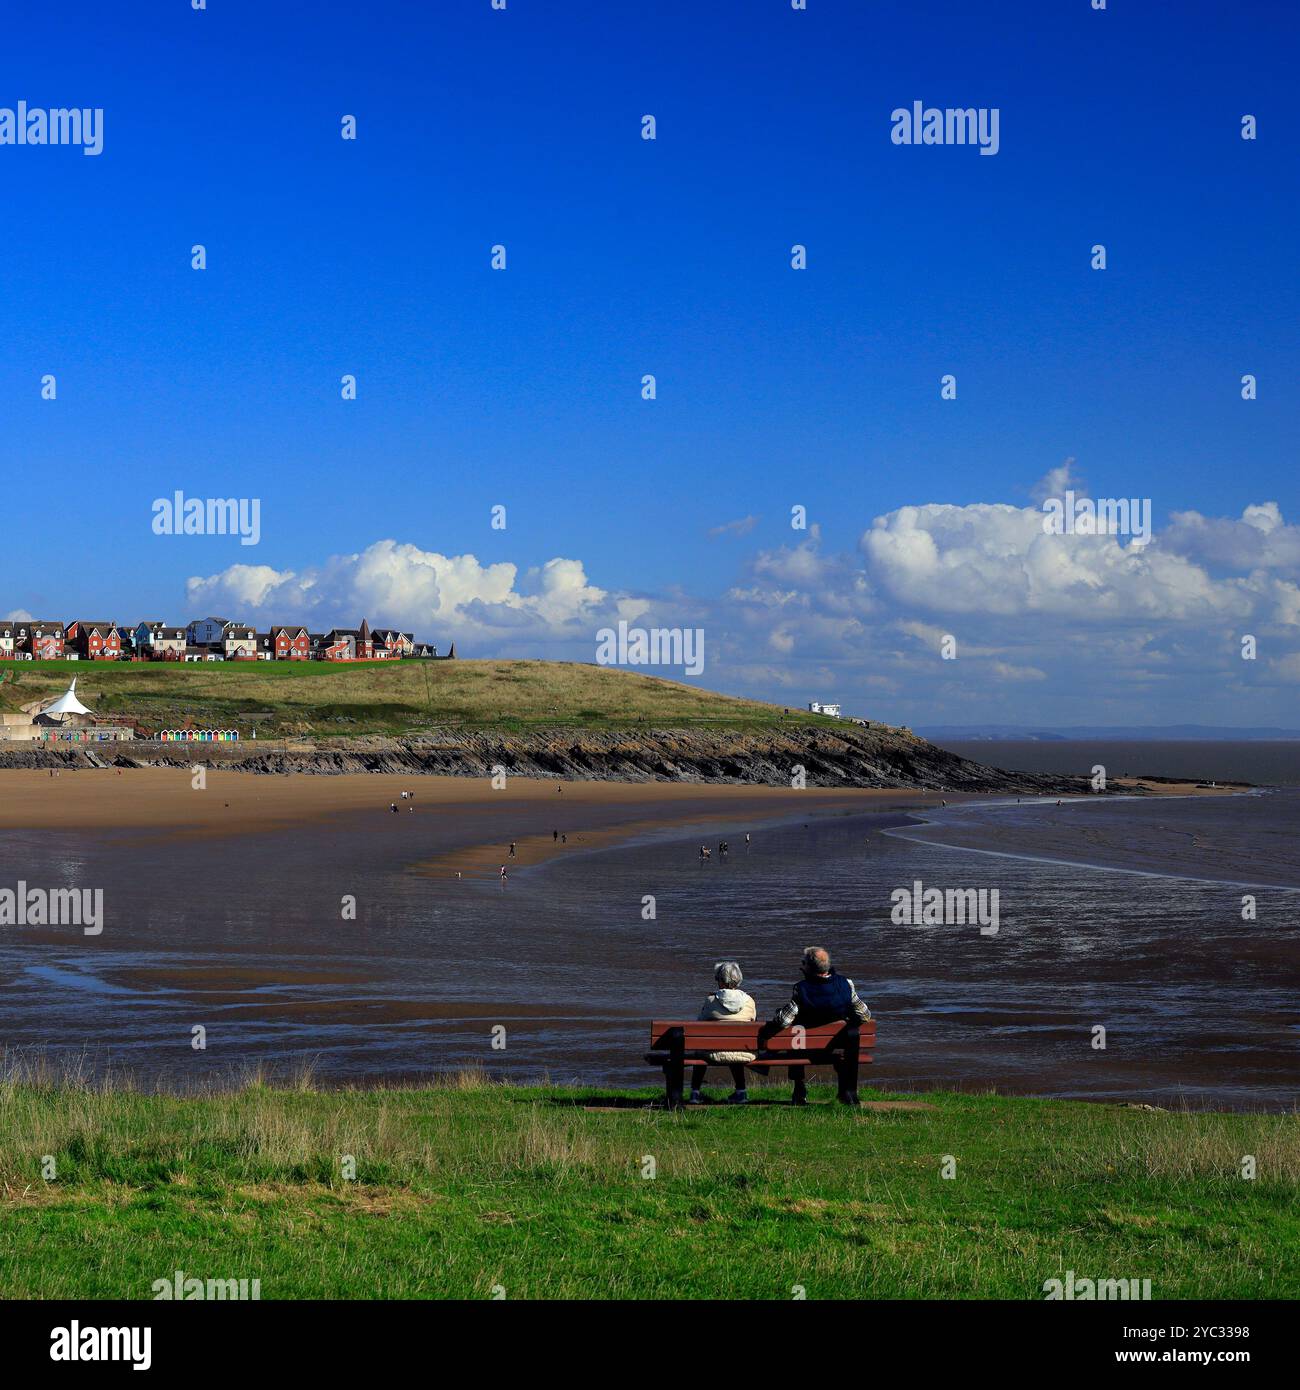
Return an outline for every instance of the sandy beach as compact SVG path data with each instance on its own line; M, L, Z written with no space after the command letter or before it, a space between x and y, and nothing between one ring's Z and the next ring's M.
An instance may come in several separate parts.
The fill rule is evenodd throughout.
M898 789L803 789L726 784L578 782L512 778L498 791L487 778L363 774L262 776L208 768L204 788L195 788L189 769L69 770L54 776L43 770L0 770L0 830L142 831L162 840L245 836L328 822L370 811L385 822L395 802L403 821L412 816L440 832L456 827L455 848L439 833L439 849L420 865L424 874L478 876L498 872L511 838L517 843L513 868L538 863L571 849L599 848L671 826L725 824L733 834L738 815L759 821L795 817L803 811L911 810L982 799L977 795ZM1216 795L1192 783L1143 784L1163 795ZM478 843L466 844L466 828L477 823L483 829Z
M452 817L487 812L501 825L508 825L512 808L529 812L529 820L548 807L571 826L576 812L591 812L594 833L617 824L626 834L661 825L723 816L733 820L740 810L764 817L796 815L801 807L874 809L896 804L910 809L939 804L940 794L912 790L781 788L715 784L568 782L511 779L505 789L495 790L489 779L371 774L261 776L208 769L205 788L195 789L189 770L161 769L67 771L52 778L47 771L7 770L0 772L0 829L157 830L170 837L245 835L320 822L368 810L387 817L394 802L405 815ZM533 846L539 853L552 843L549 833ZM647 805L656 808L653 817L643 816ZM414 801L403 801L402 792L412 792ZM963 799L949 792L948 801Z

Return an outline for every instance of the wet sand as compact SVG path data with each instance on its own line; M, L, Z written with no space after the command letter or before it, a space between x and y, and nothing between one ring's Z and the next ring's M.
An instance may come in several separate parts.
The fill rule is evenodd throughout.
M156 831L163 840L254 835L339 820L369 810L381 821L421 822L441 851L424 862L425 873L474 876L498 871L510 839L516 840L516 866L540 862L566 850L599 848L662 828L726 821L732 827L739 813L761 819L796 817L803 811L938 807L941 794L911 790L810 788L803 790L728 784L557 782L515 778L498 791L489 779L371 774L263 776L208 769L204 789L195 789L189 769L86 769L51 778L46 771L0 770L0 830ZM482 827L479 844L466 843L468 829ZM552 838L552 829L566 835L565 845ZM948 792L950 804L964 799Z
M717 783L549 781L512 777L505 789L495 790L488 778L362 774L322 775L298 774L263 775L208 769L204 789L193 787L191 770L164 768L67 770L52 778L46 770L0 769L0 829L158 830L177 835L234 835L294 827L368 809L387 814L393 801L408 815L401 792L412 791L416 813L482 809L583 807L632 822L637 808L653 804L658 809L653 824L693 820L701 806L730 815L747 806L764 815L797 815L799 805L876 809L892 804L914 808L966 801L1007 800L1006 795L868 788L789 788ZM1220 795L1231 789L1172 783L1141 783L1152 793L1164 795ZM1139 779L1128 779L1113 785L1136 788Z

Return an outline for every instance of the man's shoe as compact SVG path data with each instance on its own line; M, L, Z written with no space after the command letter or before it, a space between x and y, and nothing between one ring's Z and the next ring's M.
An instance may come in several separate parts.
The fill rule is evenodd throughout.
M847 1105L855 1106L859 1106L859 1100L856 1092L848 1091L843 1091L838 1094L837 1099L840 1103Z
M700 1091L698 1090L692 1090L687 1101L688 1105L702 1105L704 1101Z
M724 1103L740 1105L748 1104L748 1099L747 1091L741 1090L737 1090L727 1097Z

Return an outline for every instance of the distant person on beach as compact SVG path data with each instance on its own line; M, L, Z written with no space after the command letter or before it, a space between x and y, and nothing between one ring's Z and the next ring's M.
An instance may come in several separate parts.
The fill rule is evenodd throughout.
M744 1023L755 1022L756 1006L753 998L739 988L744 979L739 965L731 960L715 965L715 981L718 988L706 998L698 1016L700 1020L711 1020ZM755 1053L747 1051L722 1051L709 1054L708 1064L727 1065L732 1075L734 1090L724 1103L743 1104L748 1102L744 1063L755 1061ZM707 1069L707 1065L696 1065L692 1070L689 1104L704 1104L701 1092Z
M553 830L553 842L558 841L559 835L558 830Z
M700 851L700 860L703 861L710 859L710 852L706 846L701 846Z
M503 864L500 869L500 878L502 882L507 881L508 877L506 866Z
M788 1029L797 1022L807 1029L839 1021L852 1023L869 1021L872 1016L867 1005L859 998L853 981L834 970L829 953L821 947L806 947L801 960L801 979L794 985L790 1001L779 1010L772 1021L774 1027ZM806 1104L806 1084L801 1070L794 1078L793 1104ZM842 1093L840 1099L848 1099Z
M395 802L390 804L390 809L392 813L398 813L399 808Z
M509 846L509 857L512 858L516 857L516 842L512 841Z

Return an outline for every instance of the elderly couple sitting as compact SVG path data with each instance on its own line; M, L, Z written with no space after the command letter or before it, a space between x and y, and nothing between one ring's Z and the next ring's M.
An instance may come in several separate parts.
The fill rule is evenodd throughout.
M794 986L790 1000L774 1015L772 1026L788 1029L798 1021L809 1028L839 1021L866 1021L872 1017L866 1004L859 998L852 980L834 971L828 951L819 947L807 947L801 961L801 978ZM699 1015L699 1020L753 1023L757 1014L754 998L740 989L744 977L737 962L725 961L714 967L718 989L707 997ZM709 1064L729 1065L735 1089L725 1103L742 1104L748 1103L744 1064L755 1061L756 1054L745 1050L709 1053ZM702 1090L707 1065L696 1065L692 1070L689 1104L703 1104ZM801 1074L795 1079L793 1101L798 1105L806 1102L806 1086Z

